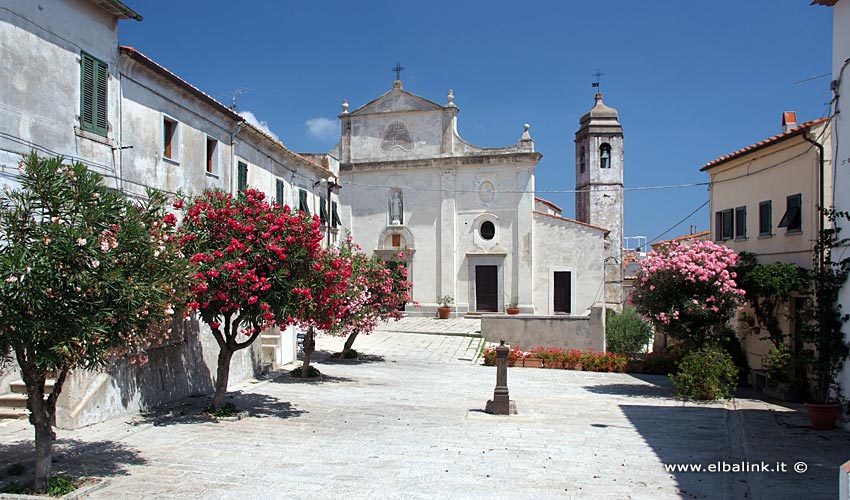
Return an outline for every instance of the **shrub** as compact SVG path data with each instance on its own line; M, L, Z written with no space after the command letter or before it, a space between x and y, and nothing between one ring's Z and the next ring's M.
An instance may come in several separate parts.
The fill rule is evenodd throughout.
M641 352L653 337L652 325L643 319L637 312L634 307L625 307L621 313L611 310L606 311L606 346L609 351L619 353Z
M706 345L686 355L678 364L678 372L670 377L675 389L676 395L682 399L705 400L728 399L732 397L738 380L738 370L734 363L731 355L720 347L715 345Z
M652 321L657 328L661 328L673 338L691 348L697 348L714 338L714 326L724 324L736 310L745 293L736 285L734 267L737 263L737 254L729 248L707 241L690 243L684 242L662 246L660 250L651 253L648 258L640 262L641 266L637 281L631 295L631 300L638 312Z

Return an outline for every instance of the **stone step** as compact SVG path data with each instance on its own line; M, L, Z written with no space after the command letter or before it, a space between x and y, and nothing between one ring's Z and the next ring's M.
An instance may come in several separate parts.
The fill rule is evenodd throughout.
M0 396L0 408L26 408L27 400L27 396L20 394L6 394Z
M29 417L29 411L25 408L6 408L0 407L0 420L21 419Z
M10 388L13 393L22 394L27 394L26 384L21 380L15 380L10 383ZM52 391L54 386L55 380L53 379L47 379L45 382L45 392L48 396Z

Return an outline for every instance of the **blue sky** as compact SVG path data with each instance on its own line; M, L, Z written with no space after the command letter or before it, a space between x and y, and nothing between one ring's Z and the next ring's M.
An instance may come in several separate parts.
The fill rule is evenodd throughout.
M669 0L551 1L314 1L310 2L127 0L145 20L120 22L120 42L134 47L228 105L232 89L250 89L237 97L239 111L250 111L296 152L327 152L338 140L337 115L344 97L356 108L392 88L394 62L402 62L404 89L444 105L448 88L454 89L461 137L482 147L514 145L528 122L537 148L544 156L537 168L537 193L563 207L565 216L574 217L574 196L566 191L575 189L574 136L580 118L593 104L592 74L600 67L605 103L618 109L625 136L625 180L627 188L701 183L709 178L698 169L712 159L781 132L781 111L795 110L801 122L826 115L830 77L795 83L831 71L831 8L809 6L807 0L717 0L709 2L686 2ZM625 234L655 238L709 199L706 186L688 188L627 191ZM693 223L702 231L710 225L707 205L663 238L686 234Z

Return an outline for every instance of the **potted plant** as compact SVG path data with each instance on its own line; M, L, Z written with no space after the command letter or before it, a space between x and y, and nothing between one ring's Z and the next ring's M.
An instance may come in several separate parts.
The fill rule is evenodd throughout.
M440 319L449 319L451 312L451 307L454 303L453 297L447 294L438 298L438 303L440 304L438 308L438 314Z
M520 310L518 306L519 299L518 296L513 296L509 303L506 307L506 313L510 315L516 315L520 313Z
M845 339L843 327L849 316L842 312L838 300L840 291L850 273L850 256L837 261L832 261L832 249L837 246L845 246L849 240L845 238L839 239L838 234L841 228L834 224L837 219L850 220L850 214L829 209L819 209L832 226L819 231L814 249L811 295L804 309L805 322L802 330L803 338L812 348L808 357L810 371L811 391L810 403L806 403L813 428L820 430L833 428L840 412L841 392L836 380L850 353L850 347Z
M524 367L543 368L544 358L540 357L541 353L540 348L535 348L528 352L524 352L522 358Z

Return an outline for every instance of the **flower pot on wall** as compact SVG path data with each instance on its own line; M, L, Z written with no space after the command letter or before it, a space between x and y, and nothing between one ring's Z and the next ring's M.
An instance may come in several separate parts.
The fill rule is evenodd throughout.
M438 307L437 311L438 311L439 320L440 319L447 319L450 317L451 311L451 307Z
M825 404L804 403L808 410L810 421L813 429L818 430L826 430L833 429L839 416L839 411L840 407L838 403L832 404Z
M509 315L516 315L520 313L520 309L517 307L507 307L506 309L506 313Z
M543 368L543 359L539 358L527 357L529 358L523 358L523 367Z

